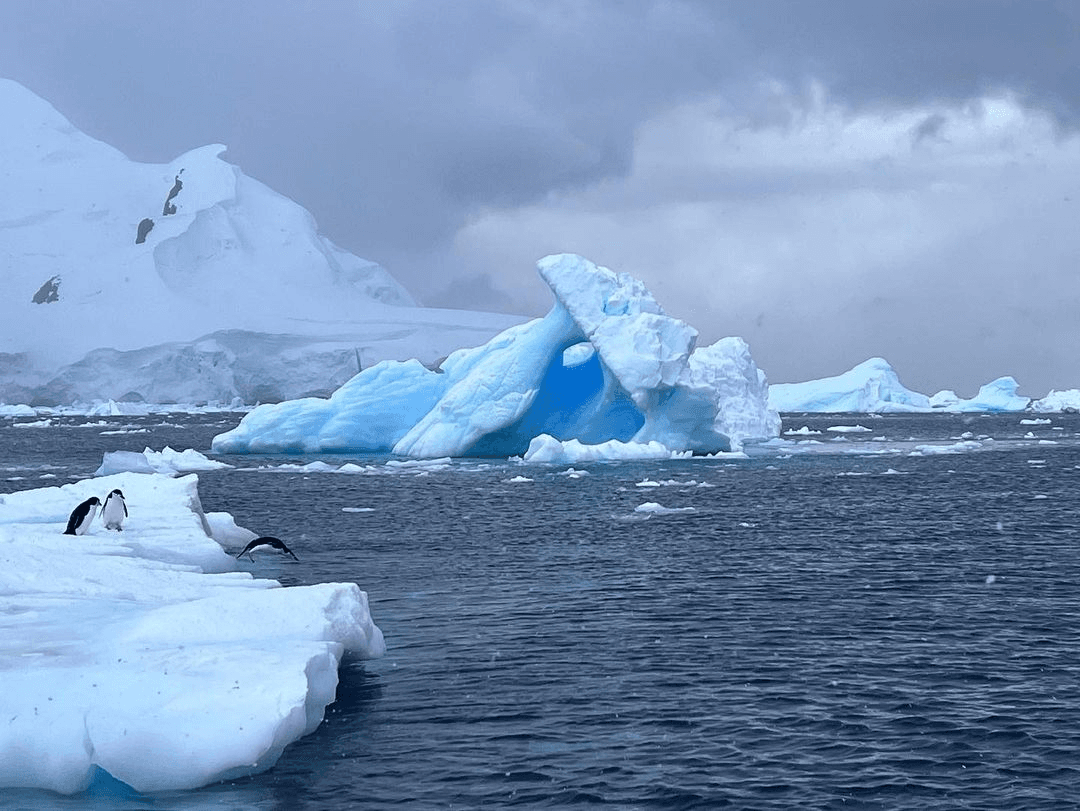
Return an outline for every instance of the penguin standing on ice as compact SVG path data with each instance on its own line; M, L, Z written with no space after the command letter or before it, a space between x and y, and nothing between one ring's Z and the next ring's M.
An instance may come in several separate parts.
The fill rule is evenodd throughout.
M239 559L246 554L254 563L254 551L260 547L268 547L289 555L294 559L299 560L295 554L278 538L270 536L263 536L255 539L248 543L245 547L235 558Z
M106 529L122 530L122 522L128 515L125 500L121 489L113 489L106 498L101 513L102 521Z
M71 513L64 534L71 535L84 535L87 531L96 514L98 506L102 503L96 496L88 499L79 504Z

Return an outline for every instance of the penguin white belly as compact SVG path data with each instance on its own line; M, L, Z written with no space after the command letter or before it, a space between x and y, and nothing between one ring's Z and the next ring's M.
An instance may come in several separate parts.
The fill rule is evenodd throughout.
M127 514L125 504L122 498L114 496L109 496L102 509L102 521L106 529L114 529L118 530L122 529L122 523Z

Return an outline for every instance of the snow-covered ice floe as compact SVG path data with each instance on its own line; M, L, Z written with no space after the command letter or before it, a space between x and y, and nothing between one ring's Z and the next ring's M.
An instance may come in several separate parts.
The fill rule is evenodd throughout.
M242 571L210 533L244 536L229 517L202 514L195 475L175 478L128 473L0 496L0 750L0 788L37 788L72 794L88 788L100 770L142 792L187 789L271 768L288 744L316 729L335 694L339 661L346 650L368 659L384 654L383 635L370 616L366 594L354 584L336 583L287 588ZM62 534L71 508L93 495L102 498L115 487L124 490L130 514L122 532L111 532L95 522L86 536Z
M766 377L755 365L742 338L725 338L708 347L696 347L697 331L684 322L667 315L640 281L598 266L576 255L549 256L538 263L539 273L557 298L548 316L506 330L483 346L452 353L435 372L416 361L384 361L359 373L327 399L308 398L257 407L235 429L215 437L212 447L216 453L340 452L390 452L406 457L521 456L541 434L591 447L614 441L699 453L739 450L746 441L778 436L780 416L768 407Z
M141 453L130 451L108 452L104 454L102 464L95 472L94 476L103 476L121 472L156 473L173 476L194 472L231 468L228 464L211 459L193 449L177 451L166 445L160 453L148 447Z

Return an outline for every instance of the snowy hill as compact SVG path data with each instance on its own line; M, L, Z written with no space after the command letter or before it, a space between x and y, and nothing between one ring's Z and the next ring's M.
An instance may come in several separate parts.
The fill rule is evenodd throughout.
M126 351L179 342L193 342L220 330L243 330L253 334L303 336L349 343L351 353L382 335L399 336L394 351L436 359L479 336L483 340L521 319L490 314L418 309L407 291L377 264L351 255L320 235L309 212L222 160L223 145L196 148L167 164L139 164L79 131L46 102L12 80L0 81L0 263L4 273L5 295L0 300L0 402L28 392L46 401L57 396L86 399L97 394L56 373L96 349ZM123 396L124 376L99 355L91 362L99 389L109 388L108 398ZM303 367L302 340L292 346L292 362ZM416 337L417 352L400 341L402 333ZM393 355L370 346L371 361ZM150 398L153 386L142 385L141 397ZM216 398L208 389L200 399Z

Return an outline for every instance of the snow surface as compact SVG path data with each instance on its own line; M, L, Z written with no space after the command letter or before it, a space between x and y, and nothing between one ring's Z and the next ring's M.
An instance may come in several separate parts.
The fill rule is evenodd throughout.
M316 729L335 693L339 660L347 649L369 659L384 654L382 631L371 621L366 594L354 584L335 583L288 588L242 571L210 533L221 531L229 543L247 535L225 514L203 515L195 475L178 478L130 473L0 496L0 669L4 673L0 703L0 787L42 788L69 794L87 789L100 769L141 792L186 789L270 768L290 742ZM122 533L107 531L98 523L78 539L61 534L72 507L91 495L102 497L115 487L124 490L130 514Z
M983 386L972 399L963 399L947 389L931 397L909 390L901 384L895 371L883 358L871 358L841 375L800 383L774 384L769 387L769 406L781 412L856 413L881 413L946 411L951 412L1007 412L1022 411L1030 407L1039 411L1037 404L1015 393L1019 384L1011 377L1001 377ZM1068 405L1068 399L1052 400L1048 397L1046 410L1061 410Z
M435 372L416 361L384 362L363 371L327 398L308 398L255 408L234 430L215 437L212 447L216 453L321 452L388 452L416 458L523 455L534 439L546 434L559 442L574 440L588 447L610 442L663 446L663 453L690 451L702 454L739 449L746 440L778 436L779 416L767 407L768 386L741 338L725 338L708 347L695 348L697 332L686 323L668 316L640 281L596 265L576 255L564 254L542 258L537 267L557 298L548 316L509 328L481 347L454 352ZM592 351L574 348L586 343Z
M249 403L330 392L363 366L388 358L416 357L432 364L459 347L488 339L520 317L420 308L384 268L342 250L320 234L310 213L223 160L224 145L198 147L167 164L141 164L79 131L45 101L12 80L0 79L0 179L0 262L6 271L0 304L0 402L54 405L110 399L161 402L229 402L237 396ZM136 244L138 224L145 219L154 222L144 241ZM176 210L164 215L164 203L178 180L183 188L167 203Z

